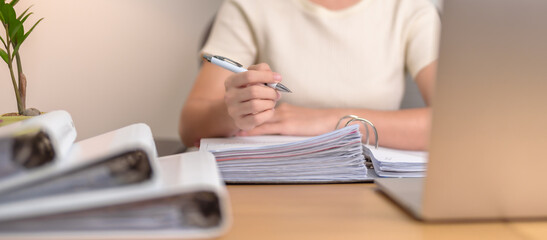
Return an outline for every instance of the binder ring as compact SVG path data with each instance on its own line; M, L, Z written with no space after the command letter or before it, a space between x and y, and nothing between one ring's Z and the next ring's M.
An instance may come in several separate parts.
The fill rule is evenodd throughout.
M345 116L341 118L340 118L335 127L335 130L338 129L339 126L341 122L345 119L349 118L356 119L360 117L353 115L347 115ZM369 131L367 127L365 125L366 135L366 141L368 145L369 139ZM344 127L348 125L349 124L349 120L345 125Z
M346 115L339 120L335 127L337 130L340 124L344 119L351 118L351 119L347 121L344 127L348 126L349 124L355 121L359 121L364 126L366 133L366 144L369 145L369 132L367 124L373 129L375 137L375 147L377 150L378 146L378 135L377 130L373 123L370 121L366 119L353 115Z

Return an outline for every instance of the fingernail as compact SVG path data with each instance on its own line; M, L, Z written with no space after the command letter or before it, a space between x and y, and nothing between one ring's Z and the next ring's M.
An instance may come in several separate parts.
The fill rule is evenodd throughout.
M240 131L235 135L238 136L245 136L248 134L244 131Z
M280 74L276 73L274 73L273 78L273 79L277 81L281 81L282 80L282 76Z
M280 95L279 91L276 91L277 96L276 100L279 100L281 97L281 93Z

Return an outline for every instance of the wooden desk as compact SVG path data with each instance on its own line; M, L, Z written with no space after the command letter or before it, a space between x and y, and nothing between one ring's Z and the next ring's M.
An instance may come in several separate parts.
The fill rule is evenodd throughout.
M374 184L333 184L329 185L228 185L232 209L233 221L231 229L219 239L226 240L233 239L242 240L251 239L255 240L282 239L341 239L345 240L356 239L472 239L547 239L547 221L531 222L495 222L426 224L413 219L381 193L377 191Z

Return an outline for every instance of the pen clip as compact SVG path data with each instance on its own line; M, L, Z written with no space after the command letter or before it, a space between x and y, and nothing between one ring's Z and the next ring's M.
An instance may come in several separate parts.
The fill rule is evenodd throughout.
M238 67L242 67L243 65L237 62L226 57L215 55L212 57L219 59L219 60L227 62L237 66Z

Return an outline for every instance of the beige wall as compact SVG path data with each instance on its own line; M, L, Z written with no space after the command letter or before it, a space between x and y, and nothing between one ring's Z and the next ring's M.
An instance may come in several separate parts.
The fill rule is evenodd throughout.
M202 31L221 4L221 0L50 0L46 1L26 0L18 4L19 12L34 3L32 10L36 14L30 19L33 23L40 17L45 17L22 47L21 54L23 65L28 81L28 106L35 107L43 111L64 109L70 112L75 122L78 132L78 139L86 138L136 122L145 122L151 127L155 137L164 138L178 138L177 129L178 116L184 100L197 73L198 67L198 59L197 52ZM0 113L16 111L15 98L6 65L2 63L0 67Z

